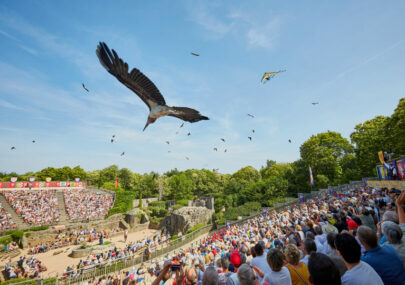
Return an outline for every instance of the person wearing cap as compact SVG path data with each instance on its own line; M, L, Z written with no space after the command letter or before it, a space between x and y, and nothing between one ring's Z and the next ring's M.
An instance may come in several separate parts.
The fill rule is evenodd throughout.
M230 259L230 263L233 265L234 269L233 274L230 275L228 279L226 284L229 285L240 285L237 274L238 269L241 265L242 264L242 260L240 255L238 251L235 251L231 254Z

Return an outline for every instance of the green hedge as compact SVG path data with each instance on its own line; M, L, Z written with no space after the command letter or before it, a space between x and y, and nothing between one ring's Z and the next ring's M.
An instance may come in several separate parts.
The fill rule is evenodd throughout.
M42 284L40 280L35 280L28 278L16 278L18 279L13 279L5 281L4 281L0 284L11 284L23 282L24 285L28 285L49 284L56 284L56 278L50 278L42 280Z
M9 236L7 236L0 238L0 244L6 245L12 242L13 240L13 239L10 234Z
M133 207L133 201L135 198L135 193L131 191L116 191L116 196L114 205L109 211L107 215L107 217L118 213L122 213L122 214L132 209Z
M183 207L183 205L176 204L176 205L171 206L172 210L174 211L175 210Z
M200 228L205 226L205 224L198 224L193 227L187 230L187 234L195 231L199 229Z
M163 217L167 216L168 212L169 211L163 208L151 207L146 208L150 211L150 216L155 217Z
M166 208L166 203L163 201L153 201L155 202L151 202L147 205L150 206L160 208Z
M250 216L252 212L259 211L261 210L261 204L258 202L249 202L237 207L233 207L227 208L224 214L224 218L227 220L237 220L238 216Z
M187 199L183 199L181 200L177 200L176 203L177 205L188 206L188 200Z

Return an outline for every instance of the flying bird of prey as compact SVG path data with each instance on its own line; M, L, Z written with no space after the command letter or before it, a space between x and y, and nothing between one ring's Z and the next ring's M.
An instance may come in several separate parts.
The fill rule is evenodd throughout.
M253 138L249 136L248 138L251 142L252 139Z
M224 151L226 154L227 150L227 149L225 149Z
M220 138L224 143L225 141L225 139L221 138Z
M168 141L165 142L169 145L171 143Z
M121 156L125 155L125 152L123 152L122 151Z
M314 102L311 104L315 106L316 105L320 103L318 102Z
M171 153L170 149L168 152L169 153Z
M280 72L285 72L285 70L279 70L281 71L273 72L265 72L263 76L262 77L261 82L264 83L265 81L269 81L272 78L277 74L282 73Z
M291 139L289 139L288 142L291 143Z
M248 116L254 118L254 115L250 114L247 114Z
M181 129L184 125L184 124L183 122L180 126Z
M252 132L255 133L255 131L256 130L252 129Z
M33 140L32 139L32 143L35 143L37 141Z
M192 133L188 132L187 136L190 136L191 134Z
M111 143L115 142L114 141L114 139L111 139Z
M84 84L83 82L82 85L82 86L85 91L89 92L89 90Z
M189 157L184 157L188 160L189 160Z
M115 135L112 135L112 138L115 138Z
M177 130L175 134L177 135L179 132Z
M16 149L13 145L11 148L11 150L15 150Z
M215 147L212 149L215 151L219 150Z
M186 107L175 107L167 106L164 98L153 82L140 71L134 67L129 73L128 64L123 61L113 49L111 52L106 44L100 42L97 48L96 52L101 64L108 72L114 76L123 84L140 97L148 107L150 111L143 131L149 126L147 125L154 123L159 118L165 116L171 116L193 123L202 120L209 120L209 118L200 114L197 110Z
M191 51L191 55L196 56L200 56L198 53L192 52Z

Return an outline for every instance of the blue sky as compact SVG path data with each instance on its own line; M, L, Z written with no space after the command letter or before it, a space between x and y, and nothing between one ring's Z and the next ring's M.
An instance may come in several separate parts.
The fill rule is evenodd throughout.
M0 171L36 171L49 166L59 167L80 165L87 170L100 169L113 164L141 173L152 171L162 172L174 168L219 168L219 172L230 173L248 164L260 168L268 158L285 163L299 158L299 146L313 134L330 130L338 131L348 138L356 124L379 115L390 115L405 92L405 40L404 1L287 1L79 1L0 1ZM104 41L132 66L140 69L154 82L166 99L168 105L193 107L212 119L180 127L181 121L172 117L162 118L142 132L149 111L139 98L103 69L94 52L99 41ZM264 85L259 82L263 72L287 69ZM90 90L89 94L81 88L82 81ZM114 133L117 139L112 145L109 140ZM200 53L200 58L190 55L191 51ZM247 113L255 114L255 118L248 117ZM310 102L320 102L316 107Z

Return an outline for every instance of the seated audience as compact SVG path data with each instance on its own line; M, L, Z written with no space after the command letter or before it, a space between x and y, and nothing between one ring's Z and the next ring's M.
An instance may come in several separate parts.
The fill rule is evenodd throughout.
M310 283L316 285L326 285L324 284L333 285L341 285L341 278L338 269L332 260L327 256L321 253L312 252L310 256L308 263L308 268L310 276L309 279Z

